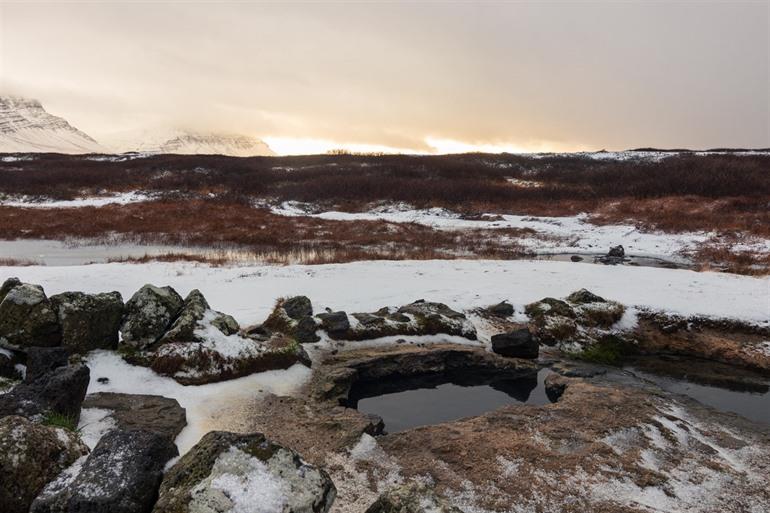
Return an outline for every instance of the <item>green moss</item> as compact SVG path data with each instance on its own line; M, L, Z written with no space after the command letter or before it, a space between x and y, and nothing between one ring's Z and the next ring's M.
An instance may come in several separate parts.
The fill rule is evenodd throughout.
M621 338L614 335L607 335L586 347L581 351L569 354L574 358L593 363L616 366L620 366L626 358L636 353L636 347L631 343Z
M47 426L58 427L74 432L77 431L77 422L74 417L54 412L48 412L45 416L42 423Z

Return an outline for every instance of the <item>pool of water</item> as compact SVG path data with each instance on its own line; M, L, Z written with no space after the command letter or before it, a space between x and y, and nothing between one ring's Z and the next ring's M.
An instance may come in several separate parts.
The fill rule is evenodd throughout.
M354 386L347 405L365 413L378 415L383 419L386 433L394 433L420 426L436 424L485 413L509 404L523 404L544 405L550 402L545 392L544 379L551 371L545 369L527 378L489 380L484 378L449 376L440 375Z
M754 421L770 423L770 377L748 370L706 360L681 357L665 357L638 359L623 367L638 377L652 382L667 391L687 396L718 410L737 414Z
M623 261L616 264L608 264L601 261L603 254L565 253L558 253L554 254L538 254L531 258L538 260L565 261L580 263L585 263L607 265L623 265L660 268L673 269L691 269L692 265L683 260L674 260L661 257L645 256L637 256L629 255L624 258Z

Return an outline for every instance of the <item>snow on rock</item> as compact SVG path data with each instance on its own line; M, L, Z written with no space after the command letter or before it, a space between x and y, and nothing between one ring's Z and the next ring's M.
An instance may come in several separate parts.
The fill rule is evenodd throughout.
M82 441L92 450L103 436L108 432L116 428L116 423L112 416L112 411L100 408L82 408L78 428Z
M71 126L65 119L49 114L37 100L11 96L0 96L0 153L35 152L48 152L74 154L91 153L102 153L106 151L103 147L92 138L83 132Z

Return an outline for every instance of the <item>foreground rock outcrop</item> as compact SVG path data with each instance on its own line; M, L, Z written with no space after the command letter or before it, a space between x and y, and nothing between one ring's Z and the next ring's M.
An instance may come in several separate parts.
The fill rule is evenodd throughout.
M18 385L9 392L0 396L0 417L10 415L16 415L36 420L40 420L52 414L61 416L76 424L80 414L81 406L86 394L90 378L90 372L88 367L81 364L58 367L41 375L31 382L25 382Z
M150 510L156 501L165 463L178 454L176 447L169 439L156 433L140 430L112 430L103 437L82 464L68 470L47 486L31 505L30 513L108 512L113 513L144 513Z
M129 346L139 350L147 348L156 342L164 335L178 315L184 304L182 297L171 287L157 287L153 285L147 284L134 294L125 305L125 313L120 330L123 342Z
M138 430L153 432L162 436L173 442L187 424L186 413L185 409L181 407L176 399L153 395L126 394L118 393L102 392L87 395L82 405L84 409L108 410L107 416L112 419L117 429L128 431Z
M5 513L27 513L33 500L47 484L55 478L63 470L88 453L88 449L75 433L63 429L40 425L18 416L7 416L0 419L0 509Z
M61 331L56 312L51 301L40 286L21 282L15 278L8 278L0 288L0 345L13 349L25 349L30 346L55 346L61 343Z
M460 509L452 505L445 499L437 496L430 486L412 483L384 492L364 513L462 513Z
M119 292L113 292L97 294L87 294L80 292L66 292L61 294L54 295L50 299L54 309L57 313L62 335L61 344L73 352L83 354L94 349L116 349L118 344L118 332L122 319L124 306L122 297Z
M159 498L152 513L236 513L249 511L257 505L264 511L280 511L284 513L326 513L334 501L336 490L328 475L323 470L304 463L295 452L273 443L260 434L245 435L223 432L210 432L172 467L168 471L162 482Z

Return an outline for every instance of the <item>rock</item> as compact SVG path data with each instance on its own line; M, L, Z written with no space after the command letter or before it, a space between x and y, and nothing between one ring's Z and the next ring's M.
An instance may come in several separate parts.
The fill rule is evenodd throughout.
M285 300L281 305L289 318L296 320L313 315L312 303L311 303L310 299L305 296L296 296Z
M42 376L54 370L54 369L68 365L69 351L63 347L55 347L51 348L43 347L30 347L27 352L27 364L25 382L32 383Z
M0 303L1 303L9 291L17 286L21 285L22 283L17 277L12 277L5 280L0 288Z
M468 320L464 314L453 310L444 304L420 300L396 309L386 307L372 313L352 313L353 318L359 321L346 332L342 333L330 333L331 338L349 340L365 340L389 336L426 335L434 335L443 334L462 337L472 340L476 340L476 332L474 326Z
M226 335L231 335L239 331L239 325L231 316L212 310L201 292L195 289L185 298L182 310L167 332L163 335L159 342L161 344L172 342L200 342L206 339L205 335L200 335L200 331L211 325Z
M330 508L336 495L336 489L325 471L304 463L296 453L272 442L259 433L246 435L224 432L210 432L172 467L167 471L160 488L159 498L152 513L221 513L250 511L258 503L262 510L286 513L326 513Z
M564 301L555 298L547 297L537 302L526 305L525 312L528 316L534 319L545 317L549 317L558 316L571 318L575 318L575 313L572 307Z
M340 311L336 312L322 313L316 316L321 320L321 328L330 333L344 333L350 328L350 324L347 315L344 311Z
M569 259L573 262L579 262L583 261L583 257L576 255L572 255Z
M491 314L498 316L504 317L508 317L514 313L514 309L512 305L505 301L503 301L495 305L489 307L488 310Z
M309 299L304 296L298 296L287 299L278 301L274 309L262 325L262 329L272 333L280 333L293 338L300 344L317 342L321 339L316 335L317 325L315 320L312 316L312 307Z
M159 374L169 376L184 385L199 385L232 379L258 372L288 368L307 357L296 340L277 332L266 341L238 335L226 336L213 327L209 327L209 332L203 342L171 342L160 345L157 349L132 353L122 356L131 364L149 367Z
M114 513L145 513L150 511L157 498L157 494L162 478L164 464L179 453L171 440L157 433L140 430L123 431L118 429L105 434L79 469L62 476L48 485L32 504L30 513L68 513L72 512L95 513L107 512Z
M607 301L605 299L583 288L569 295L567 298L568 301L575 304L598 303L602 303Z
M41 376L31 383L22 383L13 388L10 392L0 395L0 417L11 415L17 415L37 420L49 413L55 413L66 417L76 423L79 418L81 406L86 393L89 382L89 369L84 365L72 365L63 367L59 367Z
M437 497L433 488L424 484L412 483L400 486L384 493L364 513L462 513L460 509L453 506L445 499Z
M12 380L17 380L21 378L21 374L17 366L20 362L18 355L12 351L0 348L0 378L4 378Z
M124 343L136 349L144 349L158 341L165 333L174 321L184 305L184 301L174 289L168 286L160 288L149 284L144 286L132 296L125 306L125 315L120 329Z
M493 352L507 357L524 358L537 358L539 353L539 345L527 328L524 328L506 333L496 334L491 337L492 348Z
M621 258L625 257L625 251L623 246L622 245L618 245L610 248L607 254L608 257L612 257Z
M126 431L136 430L153 432L161 435L173 442L186 425L186 410L181 407L176 399L153 395L126 394L102 392L87 395L83 403L82 408L96 408L110 410L110 416L115 422L117 428Z
M20 282L12 278L2 285L3 297L0 303L0 346L5 346L12 349L24 349L29 346L55 346L61 343L61 334L58 319L50 301L40 286Z
M73 352L83 354L94 349L116 349L118 344L118 337L124 306L122 297L119 292L115 292L96 294L87 294L80 292L67 292L50 297L51 302L57 314L62 332L62 344Z
M300 344L319 342L320 338L316 333L317 328L317 324L313 317L308 316L300 318L297 322L294 332L294 336Z
M0 509L5 513L27 513L34 498L38 495L45 485L51 481L62 471L88 452L88 448L80 441L76 433L31 422L23 417L15 416L0 417Z
M557 402L561 397L569 384L569 380L559 374L553 373L547 375L544 381L544 386L546 395L551 402Z

